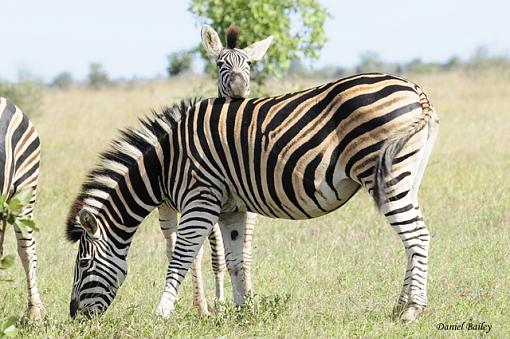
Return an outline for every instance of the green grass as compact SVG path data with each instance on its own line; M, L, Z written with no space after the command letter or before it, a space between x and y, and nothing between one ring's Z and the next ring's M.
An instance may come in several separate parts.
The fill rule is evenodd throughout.
M240 311L229 303L219 306L217 314L209 317L199 317L192 307L190 281L186 278L175 313L170 320L157 319L153 313L163 287L166 267L165 244L154 213L143 223L135 238L129 256L129 274L114 303L102 317L88 321L71 320L68 315L73 269L77 247L64 240L64 222L69 205L79 188L84 175L119 127L130 125L149 109L190 94L214 95L214 82L161 83L126 89L51 91L45 92L43 105L33 120L41 133L43 149L39 200L36 207L36 220L41 230L37 235L39 259L38 278L47 315L42 322L30 322L22 317L26 302L25 279L20 263L7 274L15 282L2 284L0 295L0 319L13 315L19 316L20 335L27 337L197 337L205 336L352 337L420 337L478 336L483 333L470 331L440 331L435 328L438 323L484 322L492 325L489 337L504 337L510 334L510 99L508 95L509 74L484 73L480 74L440 74L411 76L426 91L437 108L440 119L440 134L423 182L420 199L432 235L430 255L429 306L420 321L407 326L391 320L391 310L400 290L405 266L405 256L400 240L380 215L366 192L359 192L346 206L327 216L310 221L289 221L260 218L255 231L253 279L256 296ZM209 301L213 304L214 280L206 257L206 284ZM15 251L14 236L7 236L6 253ZM231 301L231 288L227 281L227 295ZM286 83L284 87L295 90L295 84Z

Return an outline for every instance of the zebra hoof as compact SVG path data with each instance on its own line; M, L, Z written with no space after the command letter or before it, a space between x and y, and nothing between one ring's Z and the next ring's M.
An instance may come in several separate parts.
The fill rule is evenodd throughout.
M155 312L156 315L166 319L170 318L171 315L175 308L175 306L170 302L166 300L161 300L156 309Z
M407 307L402 313L400 316L401 321L405 323L410 323L416 321L423 312L425 310L425 306L415 304L411 304L407 306Z
M392 313L393 319L399 319L402 315L404 311L404 309L406 305L405 303L397 303L393 308L393 309Z
M27 315L30 320L41 320L44 316L45 312L43 307L39 306L30 306L28 311L28 315Z
M194 306L198 309L197 310L199 315L204 316L209 316L210 314L210 313L207 302L203 302L205 303L201 303L197 305Z

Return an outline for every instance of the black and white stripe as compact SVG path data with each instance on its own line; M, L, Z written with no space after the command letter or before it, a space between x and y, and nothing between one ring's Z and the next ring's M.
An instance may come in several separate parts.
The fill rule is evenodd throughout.
M89 312L101 312L109 305L125 276L125 257L139 223L154 208L163 202L181 214L176 243L168 269L165 288L156 312L168 317L174 308L178 288L203 242L215 223L219 220L227 254L227 265L232 278L235 303L242 304L244 295L242 255L243 249L244 221L248 211L274 218L307 219L324 215L344 205L361 187L372 193L379 208L403 241L408 261L403 288L394 311L405 320L415 320L427 304L426 290L429 236L418 202L418 190L438 128L437 116L426 96L417 85L395 76L375 73L353 76L300 92L267 98L235 100L211 99L172 108L144 121L139 129L126 131L110 151L104 153L100 164L90 175L70 213L67 228L69 239L80 243L71 307L73 316L78 310Z
M37 185L39 172L40 150L40 141L37 131L26 115L17 107L5 98L0 97L0 180L1 194L11 198L17 193L27 189L32 189L32 196L28 204L21 214L23 218L33 219L33 207L36 200ZM36 243L31 229L25 237L19 229L15 226L15 233L17 240L17 249L23 265L26 275L28 295L28 316L32 319L40 319L43 314L43 307L37 286L36 268L37 264ZM0 248L0 257L4 249Z

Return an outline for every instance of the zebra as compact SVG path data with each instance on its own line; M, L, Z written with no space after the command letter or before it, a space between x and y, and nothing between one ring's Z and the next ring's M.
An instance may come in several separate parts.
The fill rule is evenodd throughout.
M201 245L219 219L227 256L226 260L234 292L234 302L240 306L244 301L243 270L242 260L244 225L247 211L271 218L308 219L324 215L341 207L362 187L370 193L379 209L402 240L408 261L402 289L393 310L395 315L407 322L416 320L427 305L428 252L430 236L418 202L418 191L437 133L439 123L436 112L426 94L415 83L389 74L370 73L352 76L299 92L264 98L233 100L218 98L182 103L141 121L141 127L124 131L109 150L102 154L99 164L90 173L68 215L66 230L68 240L79 243L69 313L102 314L111 303L127 274L126 256L139 224L149 212L163 201L181 213L175 247L167 271L164 289L155 312L158 316L169 317L174 309L178 289Z
M222 98L244 98L250 94L250 68L252 61L260 60L264 56L272 41L272 36L242 49L236 48L240 31L237 26L230 26L226 31L227 47L224 47L216 31L208 25L203 25L201 32L203 46L207 53L214 57L217 65L218 73L218 96ZM226 268L224 248L219 225L215 224L209 236L212 251L213 271L215 275L216 299L221 302L225 300L224 291L224 276ZM200 314L207 315L209 312L205 295L202 275L201 264L203 253L203 247L201 247L191 267L191 271L193 290L193 303ZM169 261L175 246L177 227L177 212L169 206L164 204L158 207L160 226L167 242L166 253ZM256 219L256 214L248 213L246 222L245 245L243 261L244 265L244 278L245 290L248 295L252 290L251 277L251 270L252 236Z
M243 49L237 48L239 32L239 28L235 26L230 26L226 32L226 38L227 46L224 47L218 35L214 29L208 25L204 25L201 30L202 40L202 44L206 52L215 59L218 71L218 96L221 98L248 98L250 91L250 73L252 62L260 60L266 53L272 42L272 35L262 40L254 43Z
M227 46L224 47L216 31L208 25L204 25L201 30L202 44L207 53L215 58L218 71L218 96L222 98L246 98L250 92L250 69L253 61L258 61L264 56L272 41L272 36L257 42L243 49L236 48L240 31L237 26L230 26L226 31L226 38ZM220 230L218 224L215 224L209 238L212 250L213 270L215 275L216 289L216 299L221 302L225 300L224 291L224 276L226 268L224 248ZM251 294L252 288L251 278L252 246L252 238L257 215L253 213L247 212L243 257L245 294ZM203 247L201 247L191 267L193 291L193 303L197 308L199 313L205 315L209 313L203 285L203 280L201 272L201 262L203 255ZM167 240L167 254L169 261L175 244L177 227L177 216L175 211L164 204L159 207L159 211L161 228Z
M22 217L33 220L33 209L36 199L36 194L39 171L40 153L40 141L38 133L28 117L16 106L5 98L0 96L0 181L1 193L8 199L12 198L16 193L26 189L32 189L32 195L27 206L22 211ZM22 262L26 275L28 298L28 318L33 319L43 318L44 310L37 284L36 268L38 263L36 251L36 243L31 229L24 236L19 228L14 226L15 234L17 241L17 250ZM0 258L3 253L2 243L0 245Z

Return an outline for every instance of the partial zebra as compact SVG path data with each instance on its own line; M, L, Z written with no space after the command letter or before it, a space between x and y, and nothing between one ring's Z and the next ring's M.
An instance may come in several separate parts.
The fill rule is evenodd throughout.
M150 211L164 201L181 213L176 244L167 272L165 288L156 310L157 314L167 318L173 311L178 289L197 252L218 219L227 252L238 258L242 257L244 226L247 211L273 218L308 219L327 214L342 206L362 187L371 193L381 211L403 241L408 261L402 290L393 312L406 321L416 320L427 304L427 280L429 236L418 202L418 190L438 129L437 115L427 97L417 85L392 75L373 73L357 75L299 92L266 98L235 100L217 98L182 104L142 121L140 129L127 130L101 158L99 165L91 172L68 216L67 236L70 241L80 241L70 306L72 317L78 312L101 313L109 306L127 274L126 256L139 224ZM234 301L242 305L244 293L242 260L230 262L227 257L227 265L235 292Z
M0 180L1 194L6 195L8 199L13 197L16 193L26 189L32 189L32 196L29 203L23 211L22 216L29 219L33 219L33 206L36 200L36 193L39 171L40 149L40 141L37 131L28 118L19 108L5 98L0 97ZM23 265L26 275L28 295L28 315L30 319L38 319L42 317L44 309L37 286L36 269L37 263L36 244L31 230L29 230L27 236L23 236L19 228L15 227L15 233L17 240L17 249ZM0 257L4 253L0 243Z
M214 29L207 25L202 26L202 43L204 48L208 54L215 58L216 63L218 70L218 96L221 98L248 98L250 91L250 73L252 62L259 60L265 55L272 41L272 37L270 36L263 40L254 43L243 49L237 48L239 29L234 26L229 27L226 32L227 48L223 47L218 35Z
M215 59L218 70L218 96L224 98L243 98L248 96L250 92L250 70L252 62L262 58L272 41L272 36L251 45L244 49L237 49L239 30L236 26L230 26L226 31L227 48L223 46L217 32L208 25L204 25L201 32L203 45L206 51ZM216 285L216 300L224 301L224 276L226 268L224 247L219 226L215 224L209 238L212 251L212 264ZM252 236L257 215L248 211L245 222L246 226L243 257L234 259L241 260L244 267L244 289L249 295L252 290L251 276L252 248ZM201 266L203 254L203 247L201 247L191 267L193 291L193 303L200 314L209 314L204 289ZM166 204L159 206L160 225L167 242L166 251L169 261L175 246L177 227L177 212ZM231 255L227 253L227 257L234 261Z
M272 36L242 49L238 49L239 28L231 25L226 31L227 47L223 47L218 34L212 27L205 24L202 28L202 44L207 52L215 59L218 70L218 97L223 98L246 98L250 92L250 70L252 62L259 60L263 57L272 41ZM225 252L219 226L215 224L209 238L212 251L213 270L216 278L216 299L222 302L225 298L224 290L225 260ZM251 293L252 289L251 277L252 243L253 232L257 218L257 214L248 212L245 221L246 226L245 231L243 256L244 274L244 288L247 294ZM191 266L193 289L193 303L201 314L208 314L207 302L203 286L201 263L203 254L202 246ZM169 261L175 244L177 227L177 214L165 204L159 207L161 227L167 241L167 254Z

